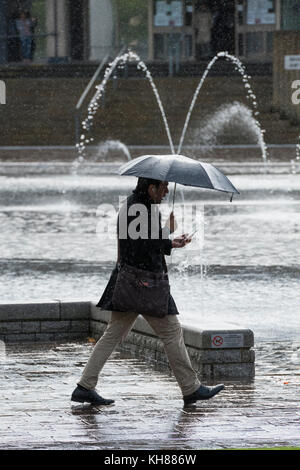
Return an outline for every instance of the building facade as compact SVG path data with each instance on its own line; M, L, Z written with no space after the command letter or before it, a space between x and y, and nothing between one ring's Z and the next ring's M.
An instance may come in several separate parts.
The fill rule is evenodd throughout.
M77 61L98 62L107 55L114 56L123 46L132 48L146 61L166 62L172 57L179 62L192 62L205 60L220 51L225 50L247 61L262 62L273 62L273 40L274 32L280 30L300 31L300 0L142 0L54 0L0 0L0 62L5 63L22 61L22 47L20 35L20 28L16 27L22 10L26 12L28 18L34 19L32 26L32 46L31 59L35 62L73 62Z
M42 62L99 61L106 55L112 52L117 44L115 33L115 27L117 23L116 12L116 2L108 0L0 0L0 8L1 14L0 21L1 47L0 59L1 63L10 62L18 62L22 60L22 51L20 34L16 26L21 12L25 11L28 16L35 20L33 33L34 47L33 61Z

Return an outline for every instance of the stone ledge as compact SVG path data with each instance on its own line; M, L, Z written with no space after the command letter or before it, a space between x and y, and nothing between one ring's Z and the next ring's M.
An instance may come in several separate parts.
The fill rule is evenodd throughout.
M90 321L82 320L71 320L70 331L73 332L79 332L88 334L90 330Z
M47 333L64 331L69 331L70 329L70 320L64 321L66 320L60 320L58 321L45 321L41 322L41 332Z
M249 348L239 349L237 348L217 349L197 348L186 345L191 359L197 362L212 364L241 363L253 363L255 359L255 351ZM130 344L130 345L134 345L142 351L155 351L158 353L165 355L163 344L161 340L157 337L149 336L142 331L132 330L128 334L122 346ZM98 340L104 332L107 326L107 323L93 320L91 322L91 334Z
M15 303L11 304L5 303L0 303L0 340L7 342L68 341L85 339L89 334L98 339L107 327L111 313L97 308L93 302L76 302L62 301L58 300L46 302ZM254 373L255 352L251 348L254 344L254 336L252 331L248 329L226 330L201 330L182 325L184 339L193 366L198 373L209 378L220 377L252 377ZM142 316L138 316L130 332L121 347L147 359L158 362L169 368L168 362L162 342Z
M0 303L0 321L14 322L18 320L27 320L60 320L60 305L59 301L49 301L47 302L35 302L25 303L21 302L9 303Z
M21 321L15 322L16 321L6 322L8 321L2 322L1 320L0 325L0 334L2 335L19 332L22 331L22 323Z
M187 347L188 352L191 360L192 365L198 375L206 379L227 378L239 378L248 379L254 377L255 373L255 366L254 362L236 362L232 363L228 362L218 363L212 360L208 363L201 360L201 358L193 356L192 353L191 348ZM122 350L128 351L134 355L142 357L148 361L157 363L168 369L171 373L171 369L165 353L157 350L148 348L147 346L142 347L138 344L135 344L129 341L125 341L121 346Z
M255 352L251 348L254 343L254 336L252 331L247 329L243 330L198 330L182 325L185 342L192 364L197 373L207 379L232 377L249 379L255 375ZM170 367L164 349L162 341L157 337L152 329L142 317L138 317L132 329L121 346L121 348L143 357L148 360L162 364L170 370ZM102 335L106 328L110 317L110 312L103 311L91 304L91 335L98 339Z
M23 321L22 324L22 333L40 333L41 329L41 322L39 321ZM0 324L0 329L1 327L1 322Z
M60 301L60 316L61 320L85 320L83 319L89 320L90 318L90 302L84 302Z
M183 332L186 345L202 349L209 349L220 350L236 348L239 349L254 347L254 337L253 332L249 329L221 330L202 330L185 326L183 324Z
M62 301L58 299L44 302L29 302L25 303L21 302L8 303L4 302L0 303L0 322L6 321L9 322L35 320L90 320L90 302L80 302Z
M254 337L253 332L249 329L221 330L204 330L198 329L182 324L183 333L186 346L187 345L199 349L211 349L215 350L234 349L247 349L254 346ZM156 334L150 326L142 316L139 316L134 323L132 330L139 333L156 337ZM110 316L110 312L100 309L91 303L91 319L102 322L108 323Z
M11 303L0 303L0 340L10 342L14 342L45 341L81 339L88 336L90 328L90 302L76 302L55 300L43 302L31 302L23 303L19 302Z
M0 335L0 340L8 343L11 342L34 342L36 341L36 337L35 333L25 334L27 333L14 333L16 334L12 334Z

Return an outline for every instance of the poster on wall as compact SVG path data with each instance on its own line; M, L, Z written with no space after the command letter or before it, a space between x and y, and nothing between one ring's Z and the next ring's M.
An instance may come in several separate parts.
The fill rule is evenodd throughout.
M181 26L183 25L182 16L182 2L180 1L172 1L171 4L171 24L175 26Z
M247 25L258 24L275 24L276 20L275 9L274 4L274 0L248 0L247 5Z
M154 16L154 25L157 26L166 26L168 25L167 20L167 8L168 6L166 2L164 1L157 1L156 4L156 13Z
M154 16L154 26L182 26L183 24L182 5L182 1L178 0L169 2L168 4L166 0L160 0L155 3L156 7L156 12Z

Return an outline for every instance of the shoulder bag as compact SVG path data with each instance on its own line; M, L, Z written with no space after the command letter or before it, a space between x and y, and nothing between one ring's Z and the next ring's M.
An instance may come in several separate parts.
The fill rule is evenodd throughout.
M118 244L118 274L112 298L113 309L117 311L132 312L157 317L163 317L168 314L168 310L170 291L169 281L166 264L164 259L164 267L165 271L161 273L157 273L148 271L124 264L120 264L119 243Z

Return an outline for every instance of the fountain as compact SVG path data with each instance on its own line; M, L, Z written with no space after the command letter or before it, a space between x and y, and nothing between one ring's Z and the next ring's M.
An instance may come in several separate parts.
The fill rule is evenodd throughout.
M131 158L132 151L117 141L107 141L97 145L96 161L85 160L85 147L94 141L88 134L106 84L117 66L124 66L127 60L135 61L149 82L159 107L169 143L169 152L181 151L186 145L186 134L196 100L200 98L200 92L207 74L218 58L211 61L200 81L190 103L178 148L174 144L160 97L149 71L135 53L129 52L111 62L89 108L88 115L83 122L82 136L78 145L77 167L85 167L85 171L70 173L68 165L51 164L51 172L33 171L33 164L8 174L3 166L0 178L1 272L0 295L3 300L24 300L58 298L98 300L116 258L116 245L113 236L105 241L98 238L95 228L105 224L107 219L115 216L119 196L125 197L135 184L135 178L121 178L112 173L118 162L104 161L106 149L116 148L123 160ZM268 165L268 172L251 177L246 163L240 173L232 172L230 178L242 195L230 205L218 193L187 187L178 202L191 206L200 200L205 206L205 245L199 258L194 252L177 251L173 259L179 271L172 274L172 288L184 323L199 327L217 326L253 328L257 340L267 337L284 340L298 337L299 329L297 294L300 275L298 260L300 256L299 245L300 221L299 216L300 174L274 174L272 164ZM258 115L256 99L249 84L249 77L244 74L242 78L253 109L244 108L235 103L228 107L221 107L217 126L221 130L224 123L222 113L239 116L242 112L251 124L251 135L259 140L263 161L268 161L262 132L256 121ZM207 128L213 142L215 135L208 121ZM295 164L299 161L300 147L298 143ZM105 211L96 209L105 204L109 205ZM199 274L206 278L204 283L200 283ZM239 63L232 58L227 58L238 67ZM181 266L186 275L182 277L180 272Z
M101 84L96 87L97 91L90 102L88 108L88 115L82 123L83 132L91 129L93 118L99 107L101 98L105 90L108 81L117 66L124 66L126 62L132 60L137 61L137 68L143 71L150 83L158 104L160 110L167 134L171 151L173 153L175 153L172 139L169 127L165 113L157 88L154 83L152 76L145 64L136 53L130 51L126 53L116 57L112 63L110 63L105 71L103 80L102 80ZM84 160L86 144L90 143L90 139L86 137L85 133L82 133L80 139L80 143L77 144L78 155L78 160L80 163Z
M98 148L96 153L90 160L95 162L102 161L112 161L110 160L121 161L125 158L128 162L131 160L130 152L127 146L123 143L117 140L107 140L107 141L99 143Z
M117 66L124 66L127 61L137 61L137 68L143 71L151 86L161 113L168 139L171 153L175 153L173 141L163 105L156 86L150 72L145 64L135 52L130 51L117 57L110 63L105 71L103 80L96 88L97 90L89 104L87 117L82 123L83 132L80 138L80 143L76 144L78 152L78 158L76 162L77 165L84 161L86 145L90 143L93 139L86 136L86 131L90 131L93 123L93 118L99 107L100 103L100 99L103 95L108 81ZM176 153L180 154L188 127L192 112L203 84L210 70L219 58L225 58L233 63L236 69L241 75L247 94L247 98L251 100L253 111L249 110L247 112L250 123L254 128L258 143L261 149L262 160L267 165L267 147L264 140L264 133L259 122L255 116L258 116L257 104L256 97L249 82L250 77L246 74L244 66L238 58L229 54L228 52L222 51L217 54L209 63L193 95L186 117Z
M245 73L245 69L243 65L240 60L236 57L231 55L224 51L218 53L209 63L201 79L200 80L192 99L186 118L180 140L177 152L180 153L184 140L190 119L191 115L200 91L207 76L209 72L213 66L219 58L224 57L229 60L233 63L237 71L241 74L244 85L247 92L247 98L251 100L254 111L253 112L256 117L259 113L257 110L257 103L255 94L254 94L249 82L249 76ZM261 148L262 156L264 162L267 163L267 148L264 139L263 134L264 132L261 128L259 121L255 120L256 126L259 132L258 133L259 139L258 141Z
M234 102L232 103L223 105L218 108L217 111L207 118L200 128L195 131L193 140L204 147L205 151L209 151L212 152L222 134L226 133L226 129L230 127L229 135L232 139L233 130L238 136L239 142L247 140L251 142L259 142L263 143L261 130L257 124L257 120L253 118L251 109L239 102Z

